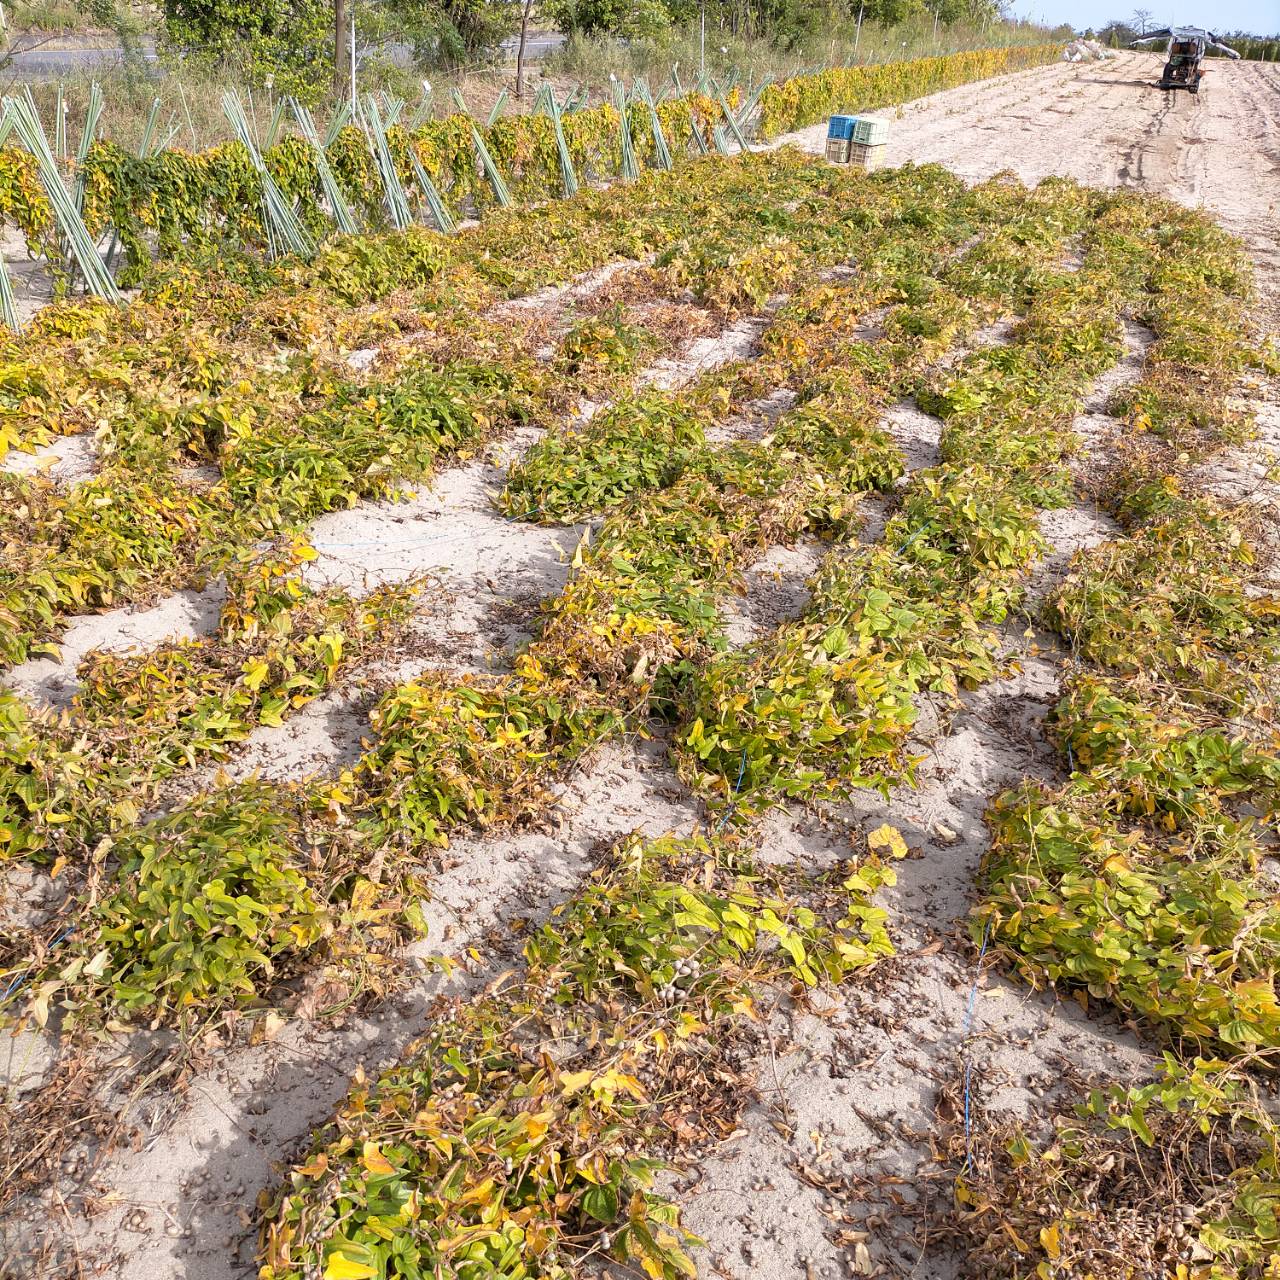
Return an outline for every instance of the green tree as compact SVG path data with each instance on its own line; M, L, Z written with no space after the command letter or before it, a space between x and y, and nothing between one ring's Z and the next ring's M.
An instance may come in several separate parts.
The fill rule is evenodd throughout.
M610 35L631 39L655 35L667 27L686 18L676 7L661 0L546 0L542 10L560 30L569 33L579 32L588 35Z
M521 17L520 0L384 0L379 5L359 8L357 19L360 34L376 39L395 39L412 45L414 60L422 65L450 67L475 62L492 56L506 39L518 30Z
M255 85L271 81L276 93L291 93L305 100L315 97L333 73L333 12L326 0L165 0L162 49L167 58L198 66L232 65Z

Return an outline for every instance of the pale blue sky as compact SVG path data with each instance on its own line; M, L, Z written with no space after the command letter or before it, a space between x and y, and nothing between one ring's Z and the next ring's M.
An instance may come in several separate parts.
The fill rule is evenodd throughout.
M1280 0L1014 0L1010 8L1015 16L1037 20L1042 17L1049 24L1068 23L1080 31L1090 26L1098 29L1113 18L1129 20L1135 6L1150 9L1154 26L1185 24L1205 27L1217 31L1246 30L1263 36L1280 32Z

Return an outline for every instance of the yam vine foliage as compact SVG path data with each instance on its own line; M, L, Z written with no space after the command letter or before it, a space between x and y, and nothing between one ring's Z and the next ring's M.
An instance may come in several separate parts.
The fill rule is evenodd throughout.
M268 246L259 178L246 147L234 140L195 154L171 148L144 159L106 139L92 145L84 167L86 224L95 235L113 229L123 250L122 283L143 282L156 259L164 263ZM477 158L472 129L477 128L513 196L522 202L555 199L563 194L560 158L552 118L539 112L503 116L488 127L462 114L429 120L411 130L394 124L387 135L399 179L418 213L426 209L426 197L410 155L411 151L455 217L492 212L496 206L494 191ZM986 50L859 69L842 69L797 77L764 90L759 131L766 137L813 122L835 110L865 109L1052 60L1057 45ZM13 148L0 148L0 216L21 230L33 252L43 252L61 268L51 212L28 155ZM265 166L310 233L320 237L331 230L313 147L300 136L289 135L264 150ZM349 205L370 232L387 230L389 222L372 153L363 131L350 125L326 148L327 163ZM562 130L579 180L615 178L621 171L621 121L616 107L608 103L562 115ZM695 153L694 129L706 140L724 118L720 102L693 92L661 103L655 109L670 151L684 160ZM314 39L315 8L297 5L289 18L302 34L286 35L277 8L228 5L238 22L261 23L271 32L253 45L266 65L274 56L272 41L304 44ZM627 104L627 126L639 166L653 164L656 150L648 105L638 100ZM770 260L759 254L760 281L767 285ZM197 25L208 18L196 6L189 19ZM276 92L292 91L281 81Z
M1075 660L1048 726L1071 773L1061 786L1029 781L995 798L987 816L993 838L981 870L985 899L974 911L973 930L1033 986L1052 985L1086 1005L1116 1008L1169 1047L1154 1082L1096 1092L1072 1115L1059 1117L1049 1143L1014 1127L965 1144L954 1225L972 1270L990 1276L1067 1275L1119 1280L1145 1268L1199 1280L1271 1275L1280 1264L1276 1118L1252 1079L1280 1045L1280 906L1263 865L1274 853L1280 759L1274 728L1274 683L1280 599L1259 579L1247 503L1234 508L1194 487L1192 464L1248 437L1249 416L1227 400L1234 376L1249 368L1275 368L1275 352L1254 341L1246 317L1250 272L1240 246L1202 218L1169 210L1136 312L1156 334L1140 380L1117 393L1111 406L1135 444L1098 487L1097 498L1121 526L1121 536L1076 554L1066 578L1044 602L1044 619L1072 646Z
M393 691L377 711L373 745L349 775L308 788L255 791L256 802L298 814L300 836L270 847L281 876L244 893L272 917L293 910L270 896L298 874L316 907L318 939L279 952L236 913L220 918L218 980L194 978L148 1005L136 998L137 974L154 972L143 939L163 935L186 889L182 877L154 879L150 868L184 863L176 827L137 824L140 812L177 771L224 757L257 725L278 723L388 641L412 608L412 590L378 592L359 601L306 589L297 572L313 554L301 531L309 518L424 476L444 458L463 456L504 424L558 411L563 402L535 361L507 355L475 308L635 251L637 238L697 245L698 235L721 237L740 203L804 206L818 215L795 251L815 266L841 252L831 227L891 240L898 219L940 249L968 232L965 203L936 227L905 211L953 205L963 188L937 169L867 181L792 158L753 157L700 174L639 182L625 194L585 193L555 234L529 215L510 215L500 236L493 222L444 243L413 234L370 244L357 256L330 250L309 268L230 270L200 286L184 268L156 281L115 332L110 311L92 304L53 308L41 334L11 343L15 385L67 387L65 429L97 431L100 475L67 489L37 477L6 478L17 501L5 509L6 653L15 661L54 640L65 612L131 600L220 571L230 590L217 636L136 656L90 655L67 713L36 712L5 696L2 836L7 854L59 869L72 889L106 884L115 916L84 927L56 953L56 920L6 940L5 965L18 1001L43 1019L53 1000L86 1017L98 1010L182 1022L226 1004L260 1007L303 960L340 968L415 922L398 894L420 853L463 825L511 822L544 806L551 772L662 705L720 632L716 603L747 556L792 530L846 521L851 475L835 486L766 448L694 449L687 476L651 475L602 529L563 598L549 604L544 633L508 676L464 682L437 676ZM635 413L701 421L728 412L734 396L713 378L695 394L639 397ZM360 380L344 368L339 352L367 331L414 338ZM11 397L15 439L28 446L51 435L34 395ZM375 888L351 871L372 849L395 855ZM196 875L214 877L226 840L197 843ZM866 475L895 475L891 449L882 438ZM213 836L239 820L212 808L200 822ZM159 852L139 860L117 841L129 832ZM800 378L809 349L796 338L790 376ZM390 305L381 301L399 280L417 290ZM242 549L265 535L280 540L266 552Z
M696 836L645 841L633 836L609 852L586 885L525 943L525 968L498 993L465 1002L408 1050L401 1063L371 1085L361 1080L273 1204L265 1229L263 1280L322 1274L328 1277L569 1277L593 1260L617 1259L665 1280L696 1274L688 1250L696 1241L680 1223L678 1207L653 1189L656 1156L678 1140L720 1136L716 1123L679 1101L690 1077L746 1030L769 983L840 983L893 953L884 912L869 900L894 874L874 852L819 877L755 866L736 841Z
M998 642L991 630L1019 600L1019 577L1044 550L1033 502L1059 500L1070 486L1061 461L1071 446L1066 430L1085 386L1120 353L1114 337L1121 308L1135 300L1145 277L1114 244L1112 203L1082 198L1079 188L1050 182L1030 198L1010 199L998 184L980 200L1007 215L990 234L945 267L937 286L913 282L907 298L885 320L886 338L910 354L906 369L873 367L849 416L875 415L914 367L919 379L927 362L957 335L1005 309L1026 308L999 358L1002 377L992 377L993 353L980 348L930 386L926 400L943 416L942 465L915 473L877 548L831 554L803 616L754 644L705 663L691 682L679 761L682 775L716 804L743 819L785 798L834 798L859 785L886 788L912 773L906 741L915 719L915 699L925 688L952 693L995 675ZM1070 235L1082 236L1087 249L1078 273L1053 271ZM1070 330L1050 322L1055 312L1075 317Z
M833 67L813 74L797 76L765 88L760 100L760 134L768 139L822 121L835 112L868 110L912 99L972 81L1037 66L1057 58L1059 45L1046 45L979 50L902 62L892 62L862 67Z
M1056 180L1029 191L1005 176L971 187L933 166L863 176L785 153L696 162L538 211L503 210L450 238L421 230L331 242L308 264L230 255L214 270L178 260L151 274L130 308L58 304L0 351L0 440L7 451L93 433L95 474L68 485L37 473L0 479L0 653L8 667L51 650L71 616L221 579L227 598L211 634L139 654L89 654L69 707L39 708L0 690L0 854L46 870L65 896L57 911L0 940L10 1011L80 1025L134 1019L181 1029L289 1005L300 989L379 990L394 947L419 926L427 868L459 832L517 827L543 815L564 772L605 739L670 724L675 765L710 808L716 836L623 842L547 924L524 934L524 964L478 998L449 1005L393 1071L357 1087L264 1211L264 1277L580 1276L608 1257L663 1278L691 1274L691 1240L653 1178L657 1162L733 1129L742 1095L734 1064L770 991L845 981L892 952L886 917L870 899L892 874L876 851L905 852L897 833L874 832L865 854L818 877L757 864L744 824L784 798L812 802L912 777L911 732L924 694L946 701L1008 669L1000 628L1026 607L1026 575L1046 550L1039 514L1073 497L1071 424L1092 381L1124 355L1124 319L1143 316L1157 332L1148 370L1117 406L1148 444L1098 490L1124 536L1081 553L1043 609L1080 658L1051 724L1075 773L1063 787L1023 786L996 803L977 932L1024 975L1110 1003L1186 1050L1245 1059L1276 1044L1275 905L1255 874L1277 816L1280 775L1260 704L1280 613L1256 581L1246 521L1189 488L1177 461L1243 429L1219 401L1231 372L1274 359L1248 340L1240 251L1196 215L1129 191L1098 193ZM590 524L561 591L543 602L530 641L498 672L462 675L437 667L379 693L360 757L305 784L244 783L181 799L184 772L226 758L257 725L275 725L391 645L414 612L417 584L363 594L327 589L313 557L343 559L311 522L367 499L385 501L527 424L545 428L494 502L512 520ZM1103 1098L1062 1151L1091 1159L1097 1134L1162 1135L1237 1123L1239 1176L1206 1209L1194 1236L1222 1268L1267 1256L1273 1131L1206 1067L1148 1093ZM759 350L670 389L638 378L657 306L715 316L760 312ZM830 541L804 611L746 646L730 646L726 606L761 553L802 536ZM590 270L643 258L608 305L585 317L563 299L511 302ZM937 458L907 460L883 418L907 394L940 423ZM875 492L888 509L880 537L862 543L860 502ZM584 387L605 389L613 402L585 420L573 411ZM1065 1218L1025 1244L1070 1242ZM978 1206L965 1227L991 1253ZM1049 1166L1026 1145L1018 1168Z

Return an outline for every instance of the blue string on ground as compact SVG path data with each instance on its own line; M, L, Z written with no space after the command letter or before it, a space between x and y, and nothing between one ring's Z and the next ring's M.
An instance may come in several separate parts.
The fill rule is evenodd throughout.
M7 1002L11 996L23 986L28 981L32 966L28 966L9 986L0 996L0 1006ZM51 941L48 949L51 951L59 945L75 931L75 925L70 925Z
M715 829L716 835L720 833L731 817L736 806L736 799L744 775L747 756L747 749L744 747L740 764L739 774L730 795L730 802Z
M971 1031L980 981L982 976L982 965L989 939L990 921L985 922L979 954L976 963L976 972L969 994L962 1036L962 1046L966 1043ZM971 1160L971 1092L972 1060L965 1049L964 1092L965 1172L969 1171Z

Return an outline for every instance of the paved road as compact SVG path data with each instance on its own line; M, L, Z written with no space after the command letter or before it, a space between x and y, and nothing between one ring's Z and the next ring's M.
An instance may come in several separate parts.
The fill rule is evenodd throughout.
M12 56L11 71L16 71L19 76L50 77L66 76L82 70L109 69L122 64L124 55L120 47L84 47L55 49L39 47L16 50ZM533 62L543 59L564 43L565 37L559 33L543 33L530 36L526 48L526 59ZM408 45L390 45L392 61L408 63L410 50ZM518 49L518 39L513 37L503 42L502 51L510 59L515 59ZM143 42L143 59L150 64L157 63L153 42L149 39ZM155 74L162 74L157 66Z

